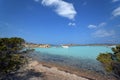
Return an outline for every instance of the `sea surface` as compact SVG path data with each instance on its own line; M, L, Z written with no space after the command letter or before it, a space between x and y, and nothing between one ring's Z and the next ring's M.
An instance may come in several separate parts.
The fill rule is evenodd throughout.
M35 57L34 58L39 60L41 61L45 61L55 63L57 64L70 66L80 69L84 69L91 70L102 73L105 73L105 71L100 62L96 60L97 56L101 53L110 52L112 52L111 48L107 46L72 46L74 47L65 48L61 47L57 47L43 48L34 48L35 50L35 52L31 55Z
M104 46L77 46L75 47L76 46L67 48L58 47L44 48L35 48L35 52L36 51L43 53L46 53L56 55L57 55L65 56L70 57L68 56L76 58L91 59L94 59L95 60L97 56L101 53L110 52L112 52L110 47Z

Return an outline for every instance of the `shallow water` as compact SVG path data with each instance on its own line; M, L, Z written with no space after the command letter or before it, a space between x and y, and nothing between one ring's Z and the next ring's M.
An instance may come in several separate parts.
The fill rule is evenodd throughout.
M95 71L100 73L104 74L106 73L100 62L96 60L96 59L99 54L99 53L108 52L112 52L110 48L105 46L77 46L75 47L64 48L60 47L42 48L35 48L35 52L30 55L33 57L35 57L33 58L41 61L48 62L49 62L57 64L62 65L73 67L79 69L83 69Z
M36 51L43 53L46 53L56 55L60 55L69 57L70 56L77 58L90 59L94 59L94 61L99 54L100 53L108 52L112 52L110 48L105 46L75 46L77 47L72 47L66 48L58 47L44 48L35 48L35 52Z

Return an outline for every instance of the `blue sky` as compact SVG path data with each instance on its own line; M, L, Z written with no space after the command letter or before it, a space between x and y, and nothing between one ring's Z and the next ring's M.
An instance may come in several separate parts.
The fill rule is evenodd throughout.
M24 38L26 41L30 42L39 43L58 44L77 43L81 44L102 43L120 43L120 0L0 0L0 37L15 37L15 36Z

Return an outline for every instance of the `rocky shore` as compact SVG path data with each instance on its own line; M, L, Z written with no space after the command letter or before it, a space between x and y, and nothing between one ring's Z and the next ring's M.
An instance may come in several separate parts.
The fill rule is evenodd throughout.
M74 74L69 73L58 69L59 68L52 66L54 67L49 67L42 64L37 61L31 61L27 68L30 69L32 69L36 71L36 72L40 72L43 73L44 77L42 78L45 80L89 80L89 79L78 76Z
M51 46L48 44L41 44L29 43L24 43L23 45L27 48L49 48Z
M39 62L36 60L30 59L32 60L29 60L28 64L27 64L18 71L12 74L8 75L3 79L5 80L9 80L7 79L12 80L117 80L116 78L108 76L104 76L99 74L97 74L93 72L85 71L86 70L81 71L70 68L64 66L60 66L55 64L43 62Z
M30 62L18 71L14 73L8 75L3 78L3 80L89 80L89 79L78 76L74 74L69 73L58 69L59 68L52 66L54 67L50 67L43 65L45 64L39 63L39 62L35 60L30 60L32 61L28 61Z
M51 74L54 74L49 76L52 76L52 79L44 79L47 80L116 80L118 79L112 76L107 75L109 76L107 76L102 74L100 74L96 72L85 70L79 70L71 67L58 65L58 64L51 63L47 62L49 63L45 62L40 62L36 61L38 62L34 61L36 62L32 61L34 63L32 64L37 64L38 66L43 65L41 66L48 68L44 70L46 70L45 73L48 74L50 73L47 71L52 70L53 70ZM56 70L58 72L53 72ZM53 78L56 76L57 76L57 78ZM64 75L59 75L59 74L63 74ZM40 69L39 66L38 69ZM69 73L69 77L68 75ZM47 77L49 77L48 75ZM37 70L37 67L36 68ZM43 72L44 74L44 71Z

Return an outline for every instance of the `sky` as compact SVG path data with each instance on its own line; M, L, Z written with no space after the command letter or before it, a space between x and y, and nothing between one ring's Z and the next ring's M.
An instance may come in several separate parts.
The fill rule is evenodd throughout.
M81 44L106 43L120 43L120 0L0 0L0 37L19 37L23 38L28 42L38 43L49 44Z

